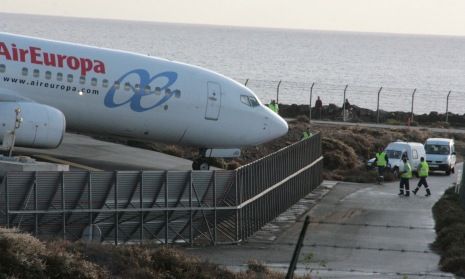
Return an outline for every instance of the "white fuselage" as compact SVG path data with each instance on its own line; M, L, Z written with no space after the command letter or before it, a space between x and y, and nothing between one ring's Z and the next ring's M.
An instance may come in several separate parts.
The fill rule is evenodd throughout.
M264 143L287 133L287 124L283 119L262 104L250 89L222 75L199 67L134 53L40 39L4 33L0 33L0 102L23 101L30 101L51 106L61 111L65 115L67 127L73 130L96 134L104 134L147 141L158 141L209 148L236 148Z

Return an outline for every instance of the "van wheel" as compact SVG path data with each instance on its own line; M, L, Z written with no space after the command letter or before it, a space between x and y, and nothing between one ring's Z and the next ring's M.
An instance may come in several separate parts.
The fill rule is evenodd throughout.
M450 169L446 170L446 175L450 175L451 173L451 169L449 168Z
M452 173L455 173L455 165L451 170Z

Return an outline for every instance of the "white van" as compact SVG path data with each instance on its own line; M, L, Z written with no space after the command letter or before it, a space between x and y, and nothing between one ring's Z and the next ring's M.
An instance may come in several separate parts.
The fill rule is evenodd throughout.
M385 149L385 151L389 159L389 166L395 176L399 176L399 170L401 165L403 165L402 158L403 156L407 156L413 172L417 172L418 166L420 162L420 157L426 157L425 149L423 144L415 142L409 142L397 141L389 144Z
M453 139L441 138L428 138L425 144L426 156L426 160L429 166L430 171L438 170L445 171L447 175L449 175L455 171L456 157L455 144Z

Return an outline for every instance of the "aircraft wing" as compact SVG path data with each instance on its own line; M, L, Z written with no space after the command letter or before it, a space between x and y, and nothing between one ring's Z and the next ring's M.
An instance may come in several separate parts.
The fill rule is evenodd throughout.
M34 102L34 101L28 98L24 97L17 93L17 92L6 89L0 89L0 102L16 102L20 101L27 102Z

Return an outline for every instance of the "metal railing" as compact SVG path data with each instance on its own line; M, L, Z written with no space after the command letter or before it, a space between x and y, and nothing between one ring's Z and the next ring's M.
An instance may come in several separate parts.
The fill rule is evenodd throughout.
M126 171L104 172L11 172L6 175L0 187L0 225L17 228L31 233L43 239L58 238L69 240L83 239L115 243L153 241L161 244L168 243L208 244L237 243L245 240L268 222L272 220L314 189L321 183L321 172L323 161L321 155L321 136L317 134L310 138L299 142L234 171Z
M386 111L401 111L410 113L413 120L413 114L419 114L428 113L432 111L445 114L444 121L448 122L450 112L461 114L465 114L465 92L456 90L444 89L445 90L413 88L398 88L382 86L367 86L348 84L339 85L315 82L298 82L278 80L257 80L237 78L237 80L253 90L259 96L262 101L267 102L274 98L278 103L287 104L310 104L314 106L315 96L320 96L324 105L330 104L334 104L340 107L344 106L345 98L349 99L350 103L377 112L379 122L379 113L381 110Z

